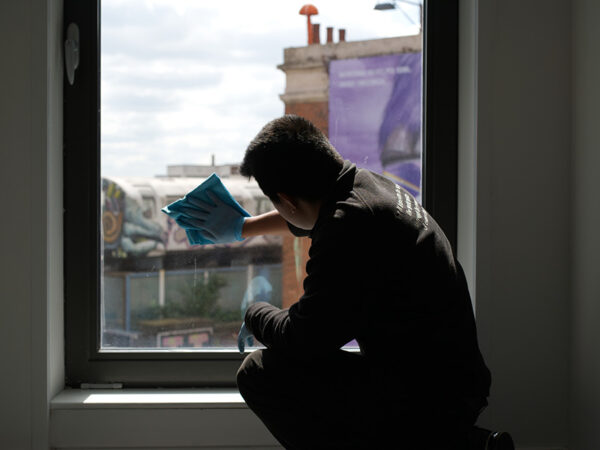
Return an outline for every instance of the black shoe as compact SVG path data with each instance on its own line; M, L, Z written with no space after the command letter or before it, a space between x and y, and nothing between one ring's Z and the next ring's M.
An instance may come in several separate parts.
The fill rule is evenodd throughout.
M485 449L486 450L515 450L514 443L509 433L505 432L493 432L489 435Z
M473 427L469 435L469 450L515 450L514 443L509 433L505 432L492 432L492 431L477 427Z

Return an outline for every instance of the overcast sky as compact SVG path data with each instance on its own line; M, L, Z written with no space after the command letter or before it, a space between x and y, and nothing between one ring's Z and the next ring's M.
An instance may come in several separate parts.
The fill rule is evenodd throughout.
M306 18L297 14L305 1L276 0L102 0L101 26L101 122L102 174L116 176L130 175L147 176L165 174L168 164L210 164L211 153L215 155L217 164L240 163L247 144L266 122L283 114L284 106L278 95L284 92L285 74L275 67L283 62L283 48L306 46ZM403 9L414 23L399 10L374 11L375 0L313 0L320 13L311 20L321 24L321 43L325 40L325 27L332 26L336 29L345 28L348 41L414 34L418 32L419 8L403 4Z

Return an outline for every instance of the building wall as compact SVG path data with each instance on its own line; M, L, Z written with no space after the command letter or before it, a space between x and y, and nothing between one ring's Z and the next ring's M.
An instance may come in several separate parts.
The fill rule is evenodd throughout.
M572 220L570 211L571 191L571 52L570 31L571 2L567 0L495 0L491 1L468 1L462 18L467 21L471 12L475 21L461 23L462 44L466 50L474 52L470 69L461 65L461 76L470 76L469 70L475 70L473 82L461 85L474 91L473 131L462 137L464 142L474 142L474 234L469 238L474 239L474 290L481 347L493 375L490 407L481 422L491 427L509 430L520 446L538 448L564 448L568 445L569 397L569 366L571 254L570 250ZM471 195L464 191L462 201L469 201ZM469 114L463 116L461 110L460 121L469 120Z
M285 113L298 115L307 118L317 126L327 136L329 131L328 122L329 116L328 101L323 101L305 102L299 101L292 103L287 103L285 106Z
M571 175L573 182L571 212L573 219L572 236L572 314L571 419L572 450L594 450L600 448L600 436L598 432L600 421L600 353L597 346L600 341L600 328L598 324L600 313L600 149L598 137L600 94L598 83L600 79L600 55L599 51L600 31L598 24L600 17L600 3L595 0L574 0L572 20L573 40L572 44L573 106L572 124L573 130L573 154Z
M32 145L31 129L32 97L29 89L33 80L31 74L33 62L29 56L33 37L29 31L18 42L10 42L6 39L0 40L0 48L5 62L21 73L22 77L8 77L5 69L0 72L1 89L0 116L2 120L2 163L0 167L0 200L4 204L14 203L12 214L27 220L23 223L6 220L2 221L2 253L0 257L2 262L2 314L0 318L0 341L3 357L3 369L0 374L3 401L0 407L0 448L24 448L30 441L32 408L31 387L33 383L32 325L31 320L33 310L32 287L29 281L33 266L31 240L32 228L30 203L34 195L31 186ZM33 8L27 3L13 2L0 4L0 27L7 36L18 34L19 24L31 27L29 17ZM13 177L12 173L22 173L22 177ZM19 102L19 97L27 100Z
M6 211L0 226L0 306L0 353L2 357L0 376L0 449L48 449L49 401L64 385L62 257L62 13L62 1L33 0L26 2L10 0L0 2L0 52L3 58L0 73L0 200Z

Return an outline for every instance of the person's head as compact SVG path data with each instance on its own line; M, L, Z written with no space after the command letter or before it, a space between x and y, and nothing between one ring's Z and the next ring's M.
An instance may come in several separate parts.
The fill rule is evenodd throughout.
M248 146L240 170L242 175L255 178L264 194L268 196L284 218L300 228L311 229L322 200L335 182L343 166L343 159L320 130L308 120L294 115L285 115L266 124Z

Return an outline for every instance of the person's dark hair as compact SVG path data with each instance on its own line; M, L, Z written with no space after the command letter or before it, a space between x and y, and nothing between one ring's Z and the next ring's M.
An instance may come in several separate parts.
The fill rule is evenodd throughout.
M335 181L343 166L343 159L320 130L308 120L295 115L285 115L266 124L248 146L240 170L242 175L255 178L263 192L273 200L277 199L277 191L309 200L320 200Z

